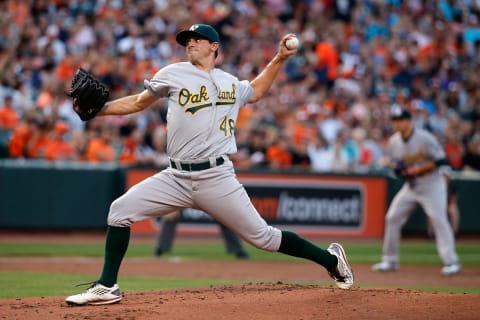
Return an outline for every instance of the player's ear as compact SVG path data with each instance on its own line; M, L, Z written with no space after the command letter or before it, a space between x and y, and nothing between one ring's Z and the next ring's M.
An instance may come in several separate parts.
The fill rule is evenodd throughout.
M211 42L211 47L214 51L215 49L215 57L217 57L218 56L219 44L218 42Z

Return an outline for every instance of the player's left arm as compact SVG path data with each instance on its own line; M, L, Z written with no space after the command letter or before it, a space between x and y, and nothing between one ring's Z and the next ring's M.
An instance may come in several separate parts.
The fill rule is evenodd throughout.
M149 90L145 89L145 90L137 94L131 95L107 102L98 115L124 115L138 112L143 110L153 104L158 98L152 94Z
M144 90L139 93L127 96L107 102L98 115L124 115L139 112L149 107L156 101L161 98L168 96L170 87L168 79L171 68L165 67L156 72L155 76L150 80L144 80Z
M255 102L262 98L270 88L279 71L280 71L284 63L289 57L297 52L297 49L289 50L285 45L286 40L294 36L293 34L286 34L282 39L279 44L278 52L265 68L255 79L251 81L251 85L254 91L253 95L249 102Z

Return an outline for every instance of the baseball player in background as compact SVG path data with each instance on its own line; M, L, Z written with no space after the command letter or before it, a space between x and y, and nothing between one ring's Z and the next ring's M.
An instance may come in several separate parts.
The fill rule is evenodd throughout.
M402 187L392 200L386 216L386 223L384 237L382 262L373 265L372 270L385 272L399 270L399 244L401 236L401 229L418 204L422 207L432 222L435 231L437 250L444 265L440 272L445 275L452 275L460 272L461 268L455 247L454 234L447 218L447 180L444 175L448 170L448 165L443 148L432 134L427 131L413 126L410 112L397 105L393 105L391 112L392 125L395 132L390 138L387 145L385 157L382 164L393 169L396 174L406 180Z
M144 81L145 91L105 103L98 115L124 115L142 111L161 98L168 98L167 131L167 152L170 158L170 167L148 178L134 186L112 203L108 214L104 264L100 277L86 292L67 297L66 302L71 305L108 304L120 301L122 297L117 281L118 272L129 243L131 223L162 216L183 208L194 208L205 212L240 236L243 240L260 249L308 259L322 265L340 288L347 289L353 285L354 278L343 249L339 243L331 243L326 250L319 247L292 232L278 229L267 224L254 207L244 188L238 181L229 155L237 152L234 130L239 108L248 103L257 101L266 94L286 60L296 52L296 47L288 49L285 43L295 35L287 34L280 40L277 53L260 74L251 81L243 81L215 67L215 61L220 45L219 35L213 27L203 24L194 24L190 29L179 32L175 40L184 47L188 61L171 64L158 71L152 79Z
M171 251L176 232L177 226L182 215L183 211L176 211L170 214L157 218L161 230L157 237L157 241L154 253L155 256L159 257L164 254ZM227 253L235 255L239 259L248 259L249 255L245 250L241 240L236 234L221 224L218 223Z

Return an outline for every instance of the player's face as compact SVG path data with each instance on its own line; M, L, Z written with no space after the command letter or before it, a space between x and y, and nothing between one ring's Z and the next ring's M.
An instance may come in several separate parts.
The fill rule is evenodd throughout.
M194 64L202 59L209 56L211 54L212 44L209 40L199 37L194 37L186 39L186 53L189 60Z
M411 120L409 119L399 119L397 120L393 120L391 121L392 127L394 130L399 132L403 135L401 136L408 136L409 133L411 129Z

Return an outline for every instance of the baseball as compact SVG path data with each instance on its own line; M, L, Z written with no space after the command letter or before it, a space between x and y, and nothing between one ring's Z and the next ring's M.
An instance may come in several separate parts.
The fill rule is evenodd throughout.
M297 49L299 45L299 41L297 37L293 37L286 40L285 45L288 48L286 49L292 50Z

